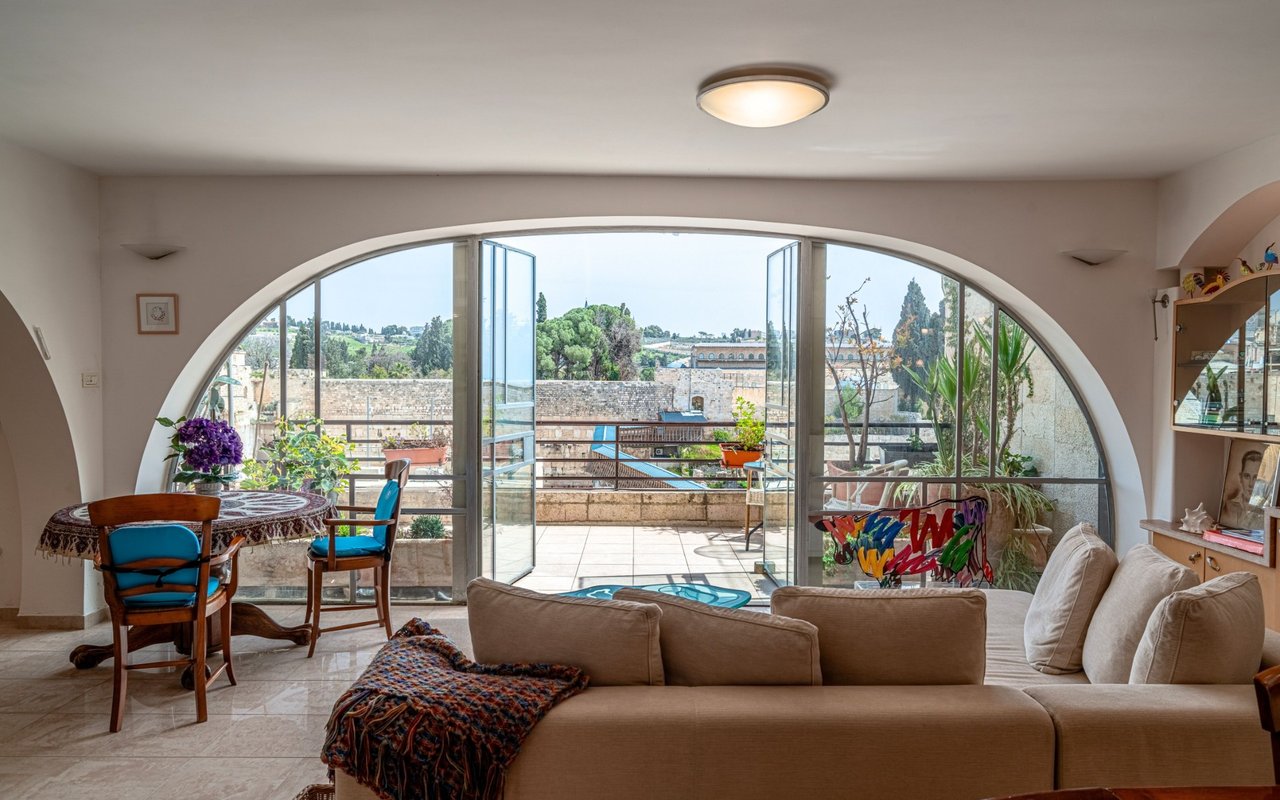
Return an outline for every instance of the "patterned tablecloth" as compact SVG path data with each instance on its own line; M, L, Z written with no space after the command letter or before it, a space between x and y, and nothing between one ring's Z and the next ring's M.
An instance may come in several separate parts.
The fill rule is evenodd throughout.
M223 550L234 536L244 534L247 546L313 537L324 532L323 520L333 516L333 505L326 497L300 492L236 491L223 492L220 515L213 523L213 552ZM51 554L95 560L98 550L98 531L90 523L86 504L78 504L59 510L50 518L41 535L38 550Z

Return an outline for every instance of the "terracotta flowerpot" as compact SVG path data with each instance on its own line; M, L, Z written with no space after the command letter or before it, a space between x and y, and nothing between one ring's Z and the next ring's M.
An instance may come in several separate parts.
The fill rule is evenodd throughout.
M411 462L411 466L431 466L444 464L447 451L447 447L432 447L428 448L383 449L384 457L389 461L401 459L407 459Z
M763 449L755 450L743 450L721 446L721 451L722 455L721 464L727 468L741 468L747 464L757 461L763 457Z

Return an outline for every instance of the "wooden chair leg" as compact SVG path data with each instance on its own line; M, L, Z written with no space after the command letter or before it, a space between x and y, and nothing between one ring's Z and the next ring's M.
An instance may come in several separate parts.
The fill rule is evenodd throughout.
M122 728L127 686L128 625L113 622L113 689L112 712L110 726L110 732L119 732Z
M313 605L312 592L313 570L308 564L307 573L306 596L306 608L304 618L304 625L311 625L312 603Z
M312 564L310 583L311 587L311 634L307 657L311 658L314 654L315 648L320 634L321 596L324 571L320 564L317 562Z
M232 646L232 603L229 599L220 611L222 654L226 669L226 673L229 683L233 686L237 684L233 669Z
M207 721L208 714L207 707L207 680L205 672L205 668L207 657L207 634L209 622L207 618L198 620L194 624L194 634L192 648L192 661L194 669L193 680L196 695L197 715L197 723L203 723Z
M393 636L389 605L390 563L386 562L377 569L381 577L378 595L379 617L385 628L389 640Z

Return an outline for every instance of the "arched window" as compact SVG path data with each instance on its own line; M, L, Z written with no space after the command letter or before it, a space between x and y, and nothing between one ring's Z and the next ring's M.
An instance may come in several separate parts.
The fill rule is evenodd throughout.
M701 412L704 410L704 398L701 396L694 396L691 398L690 405L692 411Z

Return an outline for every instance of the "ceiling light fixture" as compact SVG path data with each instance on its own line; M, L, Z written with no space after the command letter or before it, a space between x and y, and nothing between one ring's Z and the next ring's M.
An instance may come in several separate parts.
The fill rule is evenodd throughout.
M828 83L816 74L798 70L771 68L750 68L721 73L704 82L698 91L697 104L705 112L723 121L744 127L763 128L790 124L811 115L825 107L829 98Z

